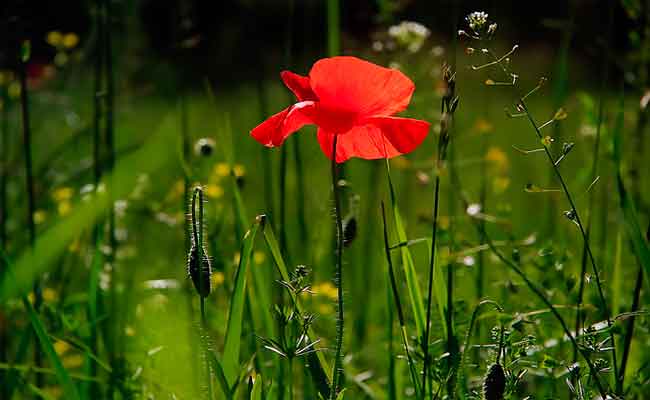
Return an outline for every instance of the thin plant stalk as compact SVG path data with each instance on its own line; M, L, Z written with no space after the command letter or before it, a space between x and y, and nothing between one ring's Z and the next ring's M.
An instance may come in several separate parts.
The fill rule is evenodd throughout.
M5 91L1 89L0 96L2 96L0 100L0 200L0 248L6 250L8 246L6 222L7 220L7 182L9 158L8 127L8 114L7 110L8 106L8 96L5 95ZM0 333L0 362L7 362L7 341L6 332ZM0 373L0 381L6 382L5 378L9 375L5 370ZM4 388L0 390L0 394L8 398L8 391L5 384ZM5 270L4 262L0 262L0 276L4 274Z
M611 350L614 376L618 376L618 371L616 352L616 343L611 329L612 323L609 309L605 298L601 280L591 248L589 244L589 239L572 196L557 165L554 161L552 156L547 146L544 146L544 151L561 186L567 200L571 208L574 220L579 229L583 239L583 243L592 266L600 300L607 321L611 343ZM538 127L527 107L525 101L521 98L520 104L540 140L544 139Z
M95 44L94 65L93 110L93 174L95 189L95 194L97 194L102 172L101 145L101 131L102 109L104 97L103 90L104 81L103 78L103 50L104 28L102 20L102 14L98 3L95 12L96 40ZM91 322L90 327L90 336L89 341L91 352L98 355L98 339L97 324L95 320L97 317L97 301L99 296L96 290L93 298L89 299L88 306L88 317ZM89 288L97 289L99 276L98 269L98 263L94 260L92 261ZM92 237L95 248L95 257L99 257L100 253L99 249L100 245L99 239L101 235L100 229L100 225L96 224L93 229ZM89 387L89 396L95 398L100 396L99 387L96 382L92 382ZM90 360L89 365L89 371L91 376L95 376L97 369L96 363ZM90 293L94 292L89 290Z
M635 313L639 310L640 302L640 298L644 274L642 265L640 265L637 273L632 305L630 310L631 316L627 322L626 327L623 346L623 351L619 373L619 374L616 378L616 394L622 394L624 385L625 373L631 347L635 323ZM649 224L646 235L646 240L650 241L650 224Z
M335 214L337 234L336 249L336 263L335 284L337 288L337 312L336 335L336 344L335 357L332 376L332 386L330 392L330 400L334 400L337 396L340 383L340 377L342 373L342 353L344 322L343 276L342 269L343 241L344 241L341 210L341 205L338 181L338 171L336 159L337 150L338 134L335 134L332 147L331 170L333 195L335 208Z
M110 0L101 0L104 36L103 45L106 86L105 107L105 129L104 136L106 152L106 170L111 174L115 164L114 128L114 79L112 45L112 30L110 24L112 15ZM110 324L109 357L113 366L117 359L117 339L120 335L122 323L122 319L118 310L119 301L116 289L118 274L116 273L115 258L117 243L115 232L116 222L114 208L114 180L110 179L107 186L107 190L109 202L108 213L108 247L107 262L111 267L111 282L109 291L110 301L110 320L114 322ZM108 397L112 397L114 390L114 385L109 385L108 392Z
M336 56L340 54L340 0L327 0L327 10L326 14L327 18L327 43L328 55L331 57Z
M417 377L417 372L415 368L415 364L410 353L408 340L408 336L406 332L406 323L397 285L390 251L391 249L388 238L385 210L384 202L382 200L381 205L383 226L384 242L385 254L387 261L390 285L392 292L392 297L395 303L399 322L402 340L405 351L413 385L415 386L416 398L420 398L420 390Z
M431 250L430 252L426 320L422 342L422 348L424 356L422 382L422 392L425 396L428 378L429 358L429 339L431 320L431 312L437 241L437 233L439 206L440 172L446 159L450 139L449 130L458 101L458 97L455 97L455 76L447 65L442 72L447 88L447 92L443 97L441 103L441 113L440 132L438 144L437 157L433 172L435 177L433 204ZM452 307L450 303L453 302L452 293L453 277L451 264L448 268L447 283L447 311L446 315L447 341L448 351L452 354L452 323L451 319Z
M601 75L601 84L599 97L596 135L594 143L592 164L590 174L592 180L597 178L598 170L598 158L600 149L601 131L604 115L605 90L609 74L609 61L610 47L606 45L606 53L605 60L602 65ZM576 311L576 320L575 333L580 332L582 325L582 307L587 261L587 246L585 242L581 262L581 268L579 290ZM590 238L592 223L592 217L595 200L595 195L590 192L589 195L586 225L586 237ZM611 38L613 26L613 8L614 2L610 0L609 5L607 32L607 43L611 43ZM577 359L577 354L574 349L574 363Z
M33 251L36 239L36 231L34 219L35 207L34 179L33 174L31 129L30 125L29 104L27 81L27 63L29 59L29 48L24 48L29 45L26 41L21 49L19 71L21 111L23 134L23 146L26 182L27 206L27 221L30 251ZM33 287L34 299L34 310L39 313L42 303L42 289L39 281L35 280ZM41 351L34 351L34 362L36 367L42 367L42 362ZM43 387L43 378L40 374L36 374L36 387Z
M559 163L556 163L547 145L543 145L543 150L546 155L553 172L560 184L571 209L567 215L575 222L578 227L583 240L583 244L589 258L595 278L601 304L607 320L611 345L612 360L614 376L618 376L617 369L616 344L611 328L612 324L610 313L604 294L599 274L587 234L572 196L559 169ZM538 139L543 142L544 138L539 127L535 121L526 104L525 98L539 88L541 84L524 96L520 96L518 104L518 108L528 120L533 128ZM495 60L494 63L500 67L506 76L512 76L504 64L488 48L487 52ZM513 81L513 89L516 87Z
M4 91L0 94L2 97L0 100L0 165L2 168L0 171L0 247L6 250L8 245L7 234L7 183L9 159L8 122L8 98ZM3 271L0 267L0 273Z
M439 200L440 175L437 171L434 186L434 200L431 249L431 254L429 266L428 286L427 307L426 322L423 340L422 342L424 357L422 384L423 393L426 393L429 359L429 339L431 320L431 310L433 290L433 284L435 263L436 251L437 235ZM440 151L437 158L439 167L442 161Z

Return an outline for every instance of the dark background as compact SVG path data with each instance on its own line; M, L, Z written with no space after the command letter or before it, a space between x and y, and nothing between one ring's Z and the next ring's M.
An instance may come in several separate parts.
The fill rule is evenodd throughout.
M184 70L186 76L228 77L227 83L253 79L270 66L284 65L303 66L326 54L326 5L324 0L293 0L293 8L289 0L232 0L210 1L148 0L137 1L109 0L115 16L112 24L116 39L124 48L136 46L138 56L150 63L167 62L174 68ZM403 0L389 2L393 5L391 14L380 15L379 0L340 0L343 49L353 51L355 47L366 48L374 32L401 20L412 20L426 25L442 43L449 43L455 28L469 12L480 10L488 12L493 20L500 21L500 37L527 43L543 42L557 44L567 29L573 29L571 48L573 57L584 58L587 63L601 56L597 40L604 35L608 2L595 0L573 1L469 1L458 7L454 1ZM22 37L32 39L33 62L48 62L53 52L44 39L47 32L54 30L79 33L82 45L90 49L94 34L91 30L96 1L71 0L62 2L4 0L0 6L2 53L0 61L5 68L13 63L16 45ZM643 17L633 18L616 2L615 23L615 50L622 52L629 46L627 32L644 23ZM134 31L125 29L126 24L142 33L136 37L122 33ZM291 37L291 54L286 55L286 37Z

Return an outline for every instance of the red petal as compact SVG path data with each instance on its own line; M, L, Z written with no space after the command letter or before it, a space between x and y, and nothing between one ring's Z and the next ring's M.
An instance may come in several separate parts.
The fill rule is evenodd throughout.
M354 57L340 56L320 60L314 64L309 75L311 87L322 105L326 108L351 112L365 116L388 116L404 110L409 104L414 88L413 82L399 71L382 67Z
M408 118L388 117L375 117L365 120L369 123L379 128L384 136L394 147L399 153L404 154L414 151L419 146L429 133L430 124L426 121Z
M318 99L312 90L310 85L310 81L309 77L302 76L289 71L281 71L281 77L286 86L293 92L299 101L312 100Z
M428 122L414 119L387 117L369 118L364 125L356 126L344 134L339 135L337 143L336 162L341 163L352 157L357 157L367 159L391 158L403 154L411 152L421 144L428 134L430 125ZM321 148L327 157L331 159L334 134L330 132L320 128L317 135Z
M304 101L296 104L270 117L253 129L250 133L258 142L268 147L280 146L287 137L305 125L313 123L312 119L308 115L310 110L314 108L314 102L310 101Z

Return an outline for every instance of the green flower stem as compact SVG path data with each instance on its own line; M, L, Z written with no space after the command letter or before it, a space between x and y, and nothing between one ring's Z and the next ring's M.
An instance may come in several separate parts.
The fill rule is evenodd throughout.
M344 321L344 310L342 268L343 242L343 232L339 190L338 185L338 171L336 159L336 153L338 138L338 134L335 134L332 147L331 168L333 194L335 206L335 213L337 233L336 258L336 267L335 282L337 289L337 305L336 344L336 350L332 376L332 386L330 392L330 400L334 400L338 392L340 381L340 377L342 370L342 352Z

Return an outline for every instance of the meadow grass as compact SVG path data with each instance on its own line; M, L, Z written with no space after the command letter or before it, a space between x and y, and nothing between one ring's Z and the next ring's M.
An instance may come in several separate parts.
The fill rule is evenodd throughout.
M353 399L514 398L642 398L648 390L647 301L643 283L650 279L648 208L650 185L642 171L647 142L634 141L647 130L637 94L619 89L606 58L593 67L572 60L568 35L562 41L559 57L542 62L523 42L512 56L512 65L527 65L525 76L518 76L516 92L505 80L514 69L497 55L486 69L472 56L459 56L453 70L441 67L457 53L451 45L434 55L435 39L450 44L450 38L427 38L423 50L354 53L383 64L395 61L417 86L408 115L432 121L433 131L415 152L389 161L351 159L342 169L322 155L312 126L304 128L279 149L261 149L247 132L290 98L276 77L226 87L206 79L189 90L186 78L154 68L151 75L170 78L180 91L178 99L125 84L126 56L112 48L109 1L101 1L96 16L97 47L91 58L66 67L80 79L50 82L32 91L22 79L22 96L12 97L3 85L1 172L2 271L0 285L0 376L3 398ZM329 0L325 9L328 54L345 53L339 25L345 2ZM535 85L556 64L552 89ZM567 78L575 73L602 77L601 83ZM290 32L285 45L287 67L293 58ZM508 37L491 42L508 53ZM380 2L383 14L390 14L389 2ZM469 44L460 37L458 52ZM31 129L22 121L31 114Z

